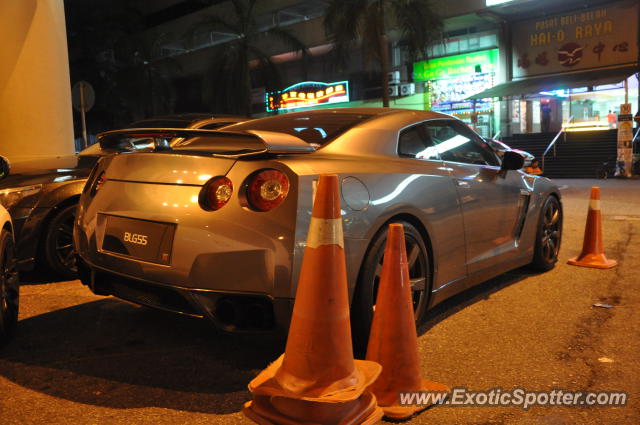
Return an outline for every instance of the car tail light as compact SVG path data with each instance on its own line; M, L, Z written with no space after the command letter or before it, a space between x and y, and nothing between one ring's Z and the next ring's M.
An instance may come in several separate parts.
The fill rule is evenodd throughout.
M275 169L265 169L254 173L249 177L246 192L246 197L250 208L258 211L265 212L273 209L282 203L287 196L289 189L289 180L285 174Z
M96 195L96 193L100 190L106 179L105 177L105 173L103 170L98 176L93 184L90 194L92 197Z
M224 176L217 176L209 180L203 187L199 196L199 204L204 210L211 211L218 210L228 203L233 193L233 185L230 179Z

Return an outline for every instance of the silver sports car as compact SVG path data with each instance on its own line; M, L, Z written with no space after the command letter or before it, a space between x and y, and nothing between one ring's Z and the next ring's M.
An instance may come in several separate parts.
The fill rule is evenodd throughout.
M80 201L74 236L81 279L95 294L112 295L132 302L187 315L207 318L220 328L231 331L264 330L288 326L305 244L317 177L323 173L338 173L341 183L342 213L355 338L366 338L372 315L388 223L401 222L405 227L416 320L423 321L427 310L453 294L511 269L529 264L545 270L554 267L561 242L562 212L559 190L551 180L519 172L524 158L518 153L506 152L501 160L483 139L454 117L432 112L382 108L347 108L298 112L239 123L217 131L173 129L110 131L99 136L103 147L117 149L129 139L153 138L156 147L146 152L125 152L102 159L92 172ZM165 141L178 137L184 141L171 147Z

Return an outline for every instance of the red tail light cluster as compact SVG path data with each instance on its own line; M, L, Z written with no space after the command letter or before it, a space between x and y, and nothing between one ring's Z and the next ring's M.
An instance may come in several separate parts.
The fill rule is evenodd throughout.
M233 184L229 178L222 176L218 176L211 179L205 184L200 193L199 199L199 203L202 208L208 211L215 211L227 204L231 197L233 192Z
M245 188L244 198L246 206L255 211L264 212L272 210L281 204L287 197L290 186L289 180L285 174L275 169L264 169L253 173L247 179L244 186ZM211 179L205 184L200 192L199 199L199 203L202 208L208 211L214 211L219 209L228 203L233 193L233 184L229 178L222 176L218 176Z
M265 169L254 173L249 177L247 182L246 197L250 208L259 211L265 212L273 209L282 203L287 196L289 189L289 180L285 174L275 169Z

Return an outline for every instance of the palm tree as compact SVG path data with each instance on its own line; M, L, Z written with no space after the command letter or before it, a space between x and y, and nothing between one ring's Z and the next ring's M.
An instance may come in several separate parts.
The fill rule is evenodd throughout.
M442 38L442 21L432 8L429 0L330 0L324 20L325 30L329 39L334 43L334 50L343 66L349 54L359 41L362 45L369 61L374 60L380 64L383 101L384 108L389 106L388 76L389 68L389 53L388 46L390 33L397 33L398 44L405 48L410 58L416 60L425 57L427 47Z
M251 108L252 66L263 72L259 77L263 80L267 90L281 88L280 75L276 65L271 59L271 55L260 47L270 38L283 44L292 51L300 53L305 63L308 51L302 42L286 30L277 26L262 28L257 24L255 13L256 5L267 0L231 0L231 13L227 16L212 15L208 17L192 30L192 38L205 31L227 39L224 43L220 43L215 52L210 74L206 81L211 83L212 94L210 97L213 109L228 113L238 113L247 116L251 116Z

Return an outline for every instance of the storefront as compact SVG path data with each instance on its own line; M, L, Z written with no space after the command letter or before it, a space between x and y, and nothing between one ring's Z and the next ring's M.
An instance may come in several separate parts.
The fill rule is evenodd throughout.
M638 2L625 0L574 12L551 14L543 19L526 20L512 23L512 70L513 81L497 85L473 96L469 100L489 97L502 100L502 110L509 110L508 119L503 119L501 127L502 134L556 132L571 120L570 129L585 131L613 128L617 126L618 115L622 104L630 102L632 111L638 111L638 80L636 76L638 52Z
M425 109L452 114L474 127L483 136L490 137L497 131L498 121L496 110L496 103L491 97L468 100L468 97L493 87L497 81L498 60L499 56L498 49L489 49L481 51L432 59L415 63L413 69L413 78L416 83L421 82L424 86L424 103Z

